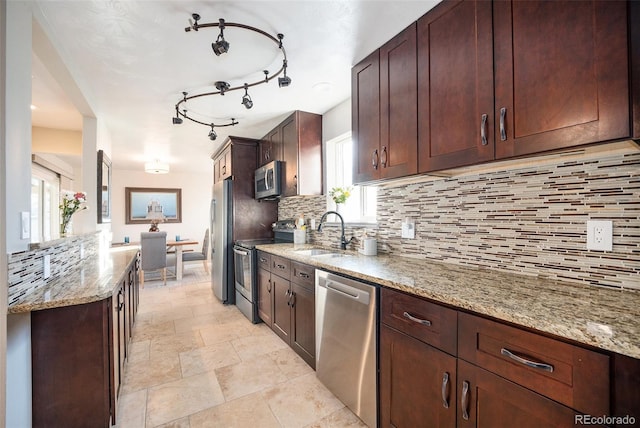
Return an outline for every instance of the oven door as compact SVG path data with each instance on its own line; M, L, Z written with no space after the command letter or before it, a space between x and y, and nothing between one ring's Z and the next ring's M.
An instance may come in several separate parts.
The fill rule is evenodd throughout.
M254 268L253 263L254 265L253 251L239 246L234 246L234 258L235 280L235 287L249 302L253 302L252 289L254 278L253 279Z

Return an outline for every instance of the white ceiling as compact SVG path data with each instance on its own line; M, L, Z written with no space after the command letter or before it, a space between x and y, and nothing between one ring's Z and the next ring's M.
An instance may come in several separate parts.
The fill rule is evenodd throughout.
M260 138L294 109L322 114L350 96L350 69L356 63L434 6L439 0L398 1L356 0L322 1L178 1L35 0L50 38L96 116L103 120L110 132L112 143L111 158L115 168L141 170L144 162L155 158L170 163L173 172L211 171L210 156L229 135ZM230 44L230 52L217 58L210 48L218 34L218 28L206 28L196 32L184 32L193 12L201 14L200 23L217 22L219 18L256 27L273 35L283 33L292 85L280 89L275 81L249 89L255 106L249 111L240 104L243 90L189 102L189 111L201 114L205 121L222 122L233 116L241 123L233 127L215 128L219 138L213 142L208 139L209 128L185 120L182 125L172 125L175 107L185 90L191 94L205 90L214 91L213 82L224 79L234 86L261 80L263 68L274 72L280 68L282 58L274 43L253 33L229 27L225 31L225 38ZM35 57L33 73L33 103L38 107L33 113L33 125L63 129L81 129L82 118L43 63ZM330 83L330 91L316 91L313 86L323 82Z

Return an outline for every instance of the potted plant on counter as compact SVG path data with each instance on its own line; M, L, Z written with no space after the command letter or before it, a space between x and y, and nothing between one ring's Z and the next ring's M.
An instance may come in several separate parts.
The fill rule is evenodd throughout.
M346 187L333 187L330 191L329 195L333 200L336 205L336 211L342 214L342 204L346 203L347 199L351 196L352 187L348 186Z
M72 215L78 211L87 209L86 202L86 193L82 192L70 193L72 192L67 192L63 195L62 202L59 206L61 218L60 231L60 236L63 237L69 233Z

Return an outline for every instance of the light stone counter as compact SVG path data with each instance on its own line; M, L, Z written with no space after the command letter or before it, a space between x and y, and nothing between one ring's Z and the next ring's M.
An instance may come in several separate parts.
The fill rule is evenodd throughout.
M431 299L435 301L582 343L636 358L640 358L640 293L629 290L618 290L551 280L534 276L526 276L479 268L461 266L411 258L385 256L369 257L351 253L345 257L311 256L302 255L295 250L315 248L311 245L272 244L257 246L260 250L338 273Z
M139 248L132 247L124 249L112 249L101 256L83 260L78 268L71 270L60 277L54 278L44 286L33 292L26 295L16 302L8 307L8 313L23 313L52 308L83 304L102 300L111 296L125 274L126 270L137 255Z

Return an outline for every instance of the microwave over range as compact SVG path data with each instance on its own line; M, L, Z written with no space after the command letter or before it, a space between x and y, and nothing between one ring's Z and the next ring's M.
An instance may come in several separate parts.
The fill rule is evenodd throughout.
M282 161L275 160L259 168L255 172L255 199L276 199L280 197L282 190L281 179Z

